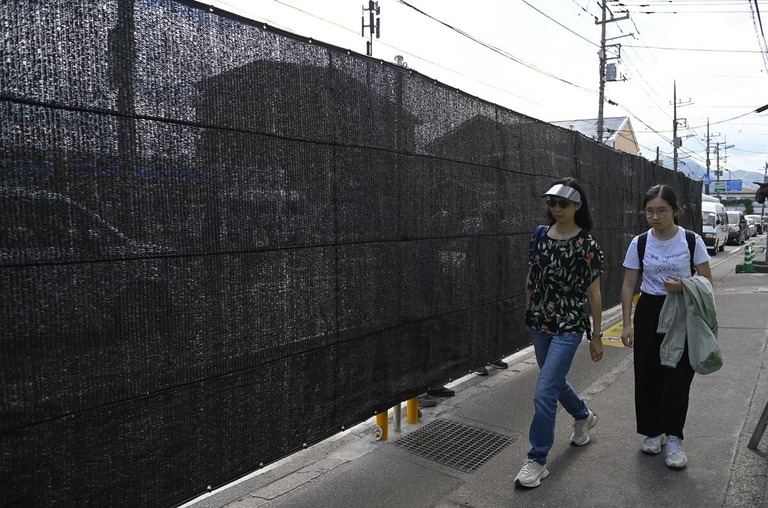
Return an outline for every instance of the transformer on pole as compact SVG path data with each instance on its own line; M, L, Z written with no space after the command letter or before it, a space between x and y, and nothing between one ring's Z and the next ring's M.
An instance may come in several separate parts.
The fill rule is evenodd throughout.
M370 40L366 42L367 52L366 51L367 56L372 56L372 47L374 32L377 39L380 37L380 7L378 1L369 0L367 9L363 5L362 12L363 10L362 23L362 37L365 37L365 29L369 28L369 36ZM369 24L365 25L365 12L369 12Z

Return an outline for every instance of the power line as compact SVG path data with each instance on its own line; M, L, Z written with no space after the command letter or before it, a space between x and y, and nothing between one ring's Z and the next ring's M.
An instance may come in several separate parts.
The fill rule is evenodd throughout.
M551 73L540 68L513 55L508 52L483 41L478 38L439 19L419 9L403 0L396 0L400 3L408 7L459 34L471 40L476 43L493 51L534 71L556 80L594 94L594 91Z
M590 40L577 33L561 23L539 9L535 7L525 0L522 0L522 2L542 15L563 28L569 32L584 40L595 47L600 47Z
M768 70L768 42L766 42L765 34L764 34L758 6L757 0L754 0L754 10L752 7L752 1L750 1L750 10L752 15L753 25L754 25L759 45L762 51L763 61L766 70Z
M747 50L733 50L725 49L703 48L689 48L669 47L655 46L633 45L626 45L626 47L630 47L636 49L649 49L673 51L707 52L718 53L737 53L756 54L763 53L763 51Z

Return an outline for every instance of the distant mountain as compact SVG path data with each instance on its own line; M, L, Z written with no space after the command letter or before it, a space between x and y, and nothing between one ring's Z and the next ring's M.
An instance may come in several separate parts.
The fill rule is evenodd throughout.
M758 186L752 183L765 180L763 173L737 170L732 171L724 171L724 175L719 179L724 180L741 180L743 190L756 190ZM695 180L702 180L707 173L706 168L702 166L697 162L689 158L680 158L678 161L678 169L691 178ZM674 164L672 158L661 158L660 163L667 168L673 168ZM710 168L710 177L712 182L716 181L715 168Z

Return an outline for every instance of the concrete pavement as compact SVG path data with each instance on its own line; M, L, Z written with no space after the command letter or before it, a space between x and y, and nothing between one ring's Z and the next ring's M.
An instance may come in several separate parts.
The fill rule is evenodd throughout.
M746 448L768 398L768 273L736 273L736 264L743 263L743 246L719 254L713 261L720 344L725 366L714 374L694 377L684 444L689 463L684 470L671 470L664 465L664 453L651 457L638 451L643 438L635 432L634 413L633 361L631 351L608 339L603 362L592 363L584 340L568 378L599 418L588 445L581 447L569 446L572 420L561 408L558 414L555 445L547 461L550 474L537 489L515 489L513 481L529 449L527 434L533 410L532 396L538 370L530 347L508 358L509 370L490 369L488 378L470 374L450 384L457 396L443 400L434 407L422 409L422 417L418 424L406 424L403 404L401 431L395 433L390 410L389 440L377 441L372 438L373 419L185 505L196 508L319 507L394 507L605 506L763 506L768 504L768 436L762 439L756 451ZM476 441L487 434L503 440L470 473L451 463L448 439L419 437L439 423L460 428L460 436ZM621 319L618 307L603 313L607 327ZM760 257L765 240L764 235L753 241ZM424 446L422 452L402 445L408 440ZM445 452L449 457L437 460L426 455Z

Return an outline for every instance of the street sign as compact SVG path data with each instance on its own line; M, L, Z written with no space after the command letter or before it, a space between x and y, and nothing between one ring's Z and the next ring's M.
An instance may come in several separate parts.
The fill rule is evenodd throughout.
M711 184L711 178L708 176L710 175L704 175L703 180L702 180L705 185L707 185Z
M726 191L729 192L738 192L742 191L742 181L738 180L734 181L727 181L726 184Z
M726 192L726 182L724 181L716 181L714 184L714 192L717 193L722 193Z

